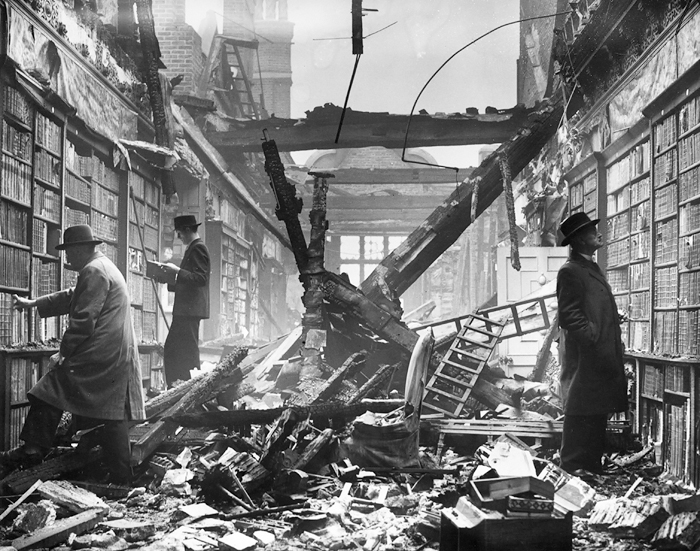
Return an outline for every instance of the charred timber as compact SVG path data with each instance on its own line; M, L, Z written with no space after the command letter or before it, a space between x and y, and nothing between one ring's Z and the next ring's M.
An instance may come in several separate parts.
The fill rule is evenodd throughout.
M254 409L219 411L185 414L173 416L171 420L181 426L191 428L206 428L233 427L243 424L266 424L271 423L280 417L285 410L293 410L295 420L309 417L313 420L325 420L335 418L348 418L355 417L369 411L377 413L389 413L404 405L404 400L363 400L353 404L346 404L339 402L333 402L289 408Z

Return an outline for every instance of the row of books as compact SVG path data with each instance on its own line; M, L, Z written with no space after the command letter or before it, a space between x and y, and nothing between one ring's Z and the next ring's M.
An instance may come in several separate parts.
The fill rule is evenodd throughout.
M630 265L630 287L632 291L643 289L650 289L650 274L651 270L650 265L647 261L646 263L638 263Z
M677 346L678 341L676 332L677 326L677 313L674 311L663 311L654 313L653 337L654 346L653 353L661 355L674 355L678 353Z
M630 259L630 240L628 238L622 240L610 243L607 248L608 262L608 266L613 267L624 265L629 263Z
M700 306L700 272L685 272L680 274L679 293L679 302L680 306Z
M614 294L615 293L625 291L629 289L629 267L625 266L626 267L613 269L607 271L606 278Z
M143 301L143 293L145 277L139 274L133 272L129 272L128 277L128 288L131 304L136 305L142 305ZM150 285L150 281L146 282Z
M90 217L88 213L79 209L69 208L71 207L66 207L65 212L65 221L66 227L75 226L73 225L89 224Z
M53 339L58 339L62 333L60 329L60 319L56 317L42 318L35 311L31 313L33 317L32 323L33 331L32 337L34 341L46 342Z
M629 318L636 320L642 320L649 319L651 304L649 291L642 291L644 292L631 293L629 297Z
M675 179L678 173L678 168L677 153L676 149L672 149L655 159L654 164L654 188L658 188Z
M678 223L676 218L662 222L655 223L655 260L657 264L676 261L678 252Z
M27 162L31 162L33 147L31 134L17 129L3 119L2 124L3 131L2 140L2 149Z
M676 307L678 304L678 288L677 269L674 265L673 267L659 268L654 271L654 307Z
M572 208L582 206L583 202L583 182L571 185L569 192L569 200Z
M630 261L635 261L649 258L650 244L650 231L645 231L632 235L630 239Z
M10 114L28 126L32 126L33 109L26 96L14 88L5 85L3 86L4 96L4 103L3 103L5 112Z
M106 214L116 217L118 216L119 200L118 196L114 193L113 193L99 185L93 185L92 200L92 204L93 208L97 209Z
M89 204L91 200L91 192L90 185L79 177L70 173L66 173L65 186L65 190L66 196L75 199L84 203Z
M157 317L155 312L147 312L133 306L131 308L131 316L135 334L138 341L141 342L153 342L157 340Z
M677 186L675 183L655 191L654 195L655 220L676 213L678 204L677 195Z
M36 113L36 133L35 135L36 143L57 155L61 155L62 134L61 127L59 126L47 117L40 113Z
M650 197L651 189L651 181L649 176L640 180L630 185L630 203L634 204L647 199Z
M613 192L626 184L632 179L648 171L650 167L650 163L649 142L648 141L631 149L627 155L607 168L607 187L609 193Z
M47 224L42 220L34 218L33 222L32 245L32 250L34 253L45 254L47 253L48 244L47 237Z
M679 123L679 133L682 134L696 127L700 122L700 96L696 96L684 104L681 108L678 115Z
M26 402L26 394L38 381L42 374L41 365L31 358L14 357L9 360L10 366L10 401L12 405Z
M700 162L700 132L696 132L688 137L680 140L678 144L679 166L679 170L681 171L699 162Z
M32 296L35 298L59 291L59 283L58 279L59 273L59 266L58 262L45 261L41 261L35 258L32 267Z
M34 189L34 214L45 218L56 224L60 224L61 204L61 199L60 194L38 185Z
M27 311L17 312L13 307L13 301L11 293L0 293L0 345L9 345L21 342L26 342L28 335L28 315Z
M31 252L6 245L0 244L0 285L20 289L28 289L29 285L29 271Z
M628 323L629 328L628 331L629 337L628 345L630 349L648 352L650 351L650 323L646 321L635 321L633 320Z
M29 245L28 226L28 211L7 201L0 200L0 239L16 243L27 246Z
M700 266L700 234L696 234L694 235L688 236L682 239L680 243L679 258L679 266L688 269Z
M609 193L607 197L607 215L611 216L630 207L630 187L625 187L618 191Z
M700 229L700 203L685 204L680 208L679 215L679 230L681 235L683 235Z
M60 158L55 157L44 150L38 150L35 154L35 164L34 162L35 177L36 177L59 188L61 184L61 172L62 170Z
M687 414L688 405L687 401L680 405L672 404L668 405L666 422L664 427L666 434L664 439L666 448L664 455L664 465L667 472L672 475L681 479L687 478L689 466L687 463L688 457L686 452L688 427Z
M9 434L9 449L13 448L21 444L20 435L29 409L29 405L11 408L10 413Z
M690 170L679 175L679 197L680 201L684 201L700 195L700 167L695 168Z
M118 241L119 228L118 225L118 219L93 210L92 213L92 226L94 235L98 238L115 242Z
M109 259L114 263L118 265L119 250L117 246L109 243L103 243L98 245L98 249Z
M1 181L1 191L4 196L17 201L28 206L31 204L31 195L32 185L31 166L24 163L4 153L2 156Z
M700 310L681 310L679 313L679 327L678 344L679 350L684 354L697 356L700 355Z
M655 152L656 154L676 144L677 139L676 116L672 115L653 125L653 132Z
M606 235L608 240L614 240L629 235L630 231L629 215L629 211L625 211L607 219L607 233Z

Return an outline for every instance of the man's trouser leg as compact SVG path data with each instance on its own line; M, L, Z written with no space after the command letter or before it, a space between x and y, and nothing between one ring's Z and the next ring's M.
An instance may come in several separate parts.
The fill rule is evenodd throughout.
M26 444L30 444L38 447L47 450L53 447L56 431L60 423L64 411L30 395L28 398L30 404L30 408L26 417L20 437Z
M199 341L199 331L200 319L186 316L174 316L168 335L164 344L164 365L166 381L169 386L176 380L190 380L190 369L200 368Z
M602 469L601 460L604 452L607 423L607 415L565 415L563 425L562 443L560 453L562 468L569 472L579 469L583 469L594 472L598 472Z
M126 484L131 483L132 473L130 461L131 457L129 434L129 424L127 420L108 420L76 416L76 429L83 430L104 425L96 431L99 431L95 442L102 446L103 456L110 473L110 478L115 482Z

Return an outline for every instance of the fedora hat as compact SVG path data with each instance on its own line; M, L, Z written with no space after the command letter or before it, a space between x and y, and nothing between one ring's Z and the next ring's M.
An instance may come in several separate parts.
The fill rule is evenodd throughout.
M103 241L95 238L89 225L77 225L66 228L63 235L63 243L58 244L55 248L59 250L63 250L67 247L75 245L92 244L98 244L103 243Z
M194 227L194 228L198 227L202 223L198 223L194 215L182 215L174 218L174 225L175 231L187 227Z
M591 220L585 212L578 212L573 214L563 221L560 226L560 230L564 237L561 242L562 246L568 245L571 238L574 234L583 229L597 224L601 220L597 219Z

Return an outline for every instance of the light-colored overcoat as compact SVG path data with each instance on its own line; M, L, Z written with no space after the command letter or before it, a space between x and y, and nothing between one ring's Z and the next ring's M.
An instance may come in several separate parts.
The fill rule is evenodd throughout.
M557 279L557 291L560 334L560 348L561 368L560 381L565 415L599 415L628 410L626 377L624 371L622 342L618 310L610 287L597 264L572 251L569 260L560 268Z
M64 359L62 364L51 370L28 392L29 394L65 411L85 417L110 420L141 420L145 418L139 355L130 313L130 301L125 280L118 268L100 252L95 252L80 271L75 288L57 292L37 299L38 313L43 317L69 314L68 326L62 337L60 351Z

